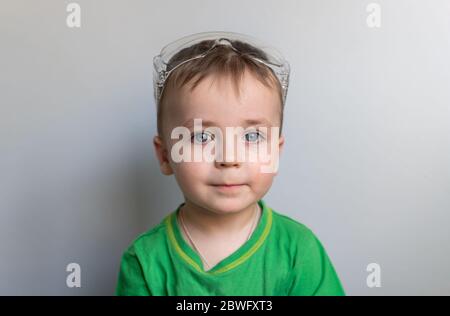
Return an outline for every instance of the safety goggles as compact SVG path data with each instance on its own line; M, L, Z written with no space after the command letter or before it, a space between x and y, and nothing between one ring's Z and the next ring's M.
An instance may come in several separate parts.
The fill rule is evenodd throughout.
M263 64L270 68L278 79L280 83L282 91L283 105L285 104L289 83L290 65L276 49L252 37L242 34L230 32L204 32L187 36L177 40L163 47L159 55L155 56L153 60L154 66L153 76L155 100L158 104L165 86L165 83L172 72L180 66L193 60L201 58L205 56L220 45L228 45L235 51L241 54L245 54L255 61ZM204 42L196 48L195 53L183 58L183 54L178 54L189 47Z

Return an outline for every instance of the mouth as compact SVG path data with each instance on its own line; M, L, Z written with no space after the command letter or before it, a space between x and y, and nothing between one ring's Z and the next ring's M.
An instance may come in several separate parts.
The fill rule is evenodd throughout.
M212 185L213 187L222 191L233 191L238 190L245 186L247 184L239 183L224 183L220 184L214 184Z
M226 187L241 186L246 185L243 183L219 183L215 184L212 184L212 186L221 186Z

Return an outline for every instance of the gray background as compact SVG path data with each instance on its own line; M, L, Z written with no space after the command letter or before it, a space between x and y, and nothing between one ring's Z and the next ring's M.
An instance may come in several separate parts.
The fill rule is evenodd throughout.
M81 29L71 29L66 26L66 6L70 1L47 1L0 0L0 294L113 295L121 253L135 236L157 224L183 200L174 179L160 174L152 146L152 138L156 130L152 83L152 57L168 42L191 33L215 30L235 31L255 36L278 47L292 65L292 75L285 115L286 146L281 161L280 173L265 200L275 209L309 226L323 242L349 295L450 294L450 235L449 231L450 191L450 1L377 1L381 6L381 28L373 29L366 26L366 7L371 1L352 0L216 1L141 1L81 0ZM81 288L67 288L65 267L70 261L82 265ZM369 288L366 284L366 267L370 262L380 263L382 288Z

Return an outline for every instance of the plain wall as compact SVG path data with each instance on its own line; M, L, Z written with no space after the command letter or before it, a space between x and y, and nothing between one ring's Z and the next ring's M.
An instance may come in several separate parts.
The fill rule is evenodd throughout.
M349 295L413 295L450 294L450 235L448 227L450 216L450 2L444 0L426 1L411 0L379 1L346 0L218 1L146 1L78 0L81 7L81 28L68 28L66 22L68 1L54 0L36 1L0 0L0 295L111 295L114 291L122 252L137 235L156 225L182 202L182 196L173 178L161 175L152 146L156 125L152 80L152 59L164 45L182 36L198 32L218 30L240 32L259 38L278 48L290 62L292 70L283 128L286 140L278 176L265 200L272 208L309 226L323 243ZM72 261L81 265L81 288L67 288L65 266ZM381 4L381 28L368 28L366 6L372 2ZM368 288L366 266L373 261L381 266L381 288Z

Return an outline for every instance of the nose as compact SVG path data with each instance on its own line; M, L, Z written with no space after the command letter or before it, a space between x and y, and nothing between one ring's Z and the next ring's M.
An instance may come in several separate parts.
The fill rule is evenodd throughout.
M216 150L215 164L216 168L231 168L229 167L239 168L242 164L242 149L238 148L237 141L235 140L233 134L233 137L228 137L231 139L228 139L221 144L218 149L223 151L220 153Z
M240 167L242 162L238 159L238 155L236 152L236 147L234 150L231 148L229 148L226 150L221 154L216 155L215 164L217 168L225 168L236 167L234 168Z
M217 159L215 163L217 168L224 168L235 167L237 168L241 166L241 163L235 160L231 161L217 161Z

